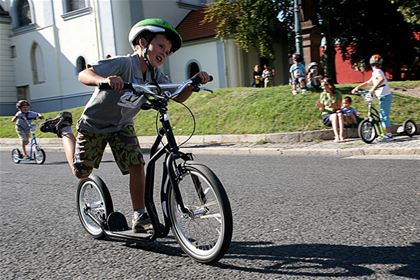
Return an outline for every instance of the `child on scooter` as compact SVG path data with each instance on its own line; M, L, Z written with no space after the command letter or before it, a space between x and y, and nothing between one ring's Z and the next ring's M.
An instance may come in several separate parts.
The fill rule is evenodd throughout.
M92 64L86 69L79 73L79 81L86 85L95 86L95 90L91 98L86 105L77 126L78 134L76 139L71 131L72 117L70 112L62 112L57 118L47 121L40 130L57 133L58 137L62 137L67 160L75 176L79 178L87 178L94 168L98 168L107 143L111 148L116 162L122 173L130 175L129 186L134 214L133 212L132 227L134 232L147 232L153 230L150 218L146 213L144 197L145 183L144 161L133 123L133 119L140 110L144 102L144 98L133 100L129 107L123 105L130 100L121 99L124 82L131 82L139 84L152 83L170 83L169 79L158 68L166 61L167 57L179 49L182 43L182 39L178 32L168 23L161 19L146 19L140 21L131 28L129 35L129 42L134 51L132 55L112 57ZM191 95L193 88L189 87L174 100L182 103ZM209 75L203 71L199 71L194 77L199 76L203 85L209 81ZM98 88L99 83L109 84L113 89L105 91Z
M43 119L43 117L40 113L29 110L31 104L26 100L19 100L16 105L18 111L15 115L11 120L12 122L16 122L15 127L18 135L21 142L23 155L24 158L28 158L27 149L26 151L26 146L29 142L31 125L32 125L32 120Z
M391 107L393 96L389 85L386 77L384 73L381 68L383 61L382 56L375 54L371 57L369 62L372 68L372 74L371 78L367 81L354 88L351 93L355 94L361 88L371 85L369 92L373 95L374 92L379 100L379 106L380 108L379 113L382 124L385 130L385 135L378 139L382 142L392 141L393 137L391 131L391 126L390 115Z

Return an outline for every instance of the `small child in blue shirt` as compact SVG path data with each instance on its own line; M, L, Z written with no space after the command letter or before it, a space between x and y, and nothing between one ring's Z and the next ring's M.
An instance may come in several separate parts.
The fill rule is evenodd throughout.
M306 88L305 67L303 63L302 62L302 58L300 54L295 53L292 57L293 63L290 67L289 70L290 75L290 79L292 86L292 94L295 95L298 93L296 87L299 83L302 93L306 93L307 89Z
M26 149L26 146L29 142L30 133L32 122L32 120L39 119L43 119L43 117L40 113L29 110L30 105L27 100L19 100L16 105L17 109L19 110L12 119L11 121L15 123L16 131L21 141L23 155L26 159L28 156Z
M344 124L346 127L353 126L357 125L358 121L357 119L360 114L360 113L355 110L351 105L352 105L352 100L350 96L346 96L343 100L343 105L341 109L341 113L343 114Z

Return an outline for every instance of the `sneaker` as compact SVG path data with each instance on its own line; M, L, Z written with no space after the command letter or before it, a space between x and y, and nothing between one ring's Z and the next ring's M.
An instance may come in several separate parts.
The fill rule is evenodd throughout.
M378 138L378 142L388 142L393 141L394 138L393 137L391 133L388 133L384 135L383 136Z
M301 92L301 94L306 94L307 92L307 90L306 89L302 89Z
M57 134L61 139L61 129L64 127L73 125L72 124L72 114L69 112L61 112L58 116L52 119L48 119L43 122L40 126L40 130L43 132L49 132Z
M153 226L150 218L147 213L141 214L143 215L137 215L139 214L135 212L132 221L132 228L134 233L147 233L151 231L153 231Z
M294 96L298 94L297 90L292 90L292 93Z

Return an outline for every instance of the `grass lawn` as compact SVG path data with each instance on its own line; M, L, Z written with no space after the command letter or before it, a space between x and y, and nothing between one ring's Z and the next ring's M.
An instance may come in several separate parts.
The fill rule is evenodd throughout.
M303 95L292 96L289 85L266 88L226 88L217 90L213 93L201 92L192 95L185 103L192 111L196 120L195 135L222 134L249 134L286 132L324 129L320 117L320 113L315 105L319 97L319 93L313 92ZM409 96L403 92L415 89L420 91L420 81L406 81L402 82L390 82L391 87L395 89L391 115L391 121L395 124L401 123L408 118L412 118L418 125L420 121L420 98ZM172 126L176 135L189 135L193 128L191 115L184 106L175 102L171 102L169 108ZM135 126L138 135L155 135L156 127L156 111L150 110L140 112L135 119ZM0 117L0 138L17 137L13 123L10 121L12 116ZM367 110L367 105L363 98L358 96L352 96L353 106L364 116ZM344 95L348 94L355 85L337 85L337 89ZM73 114L75 124L82 112L83 107L69 109ZM38 132L37 137L56 137L52 134ZM57 112L43 113L46 118L57 116Z

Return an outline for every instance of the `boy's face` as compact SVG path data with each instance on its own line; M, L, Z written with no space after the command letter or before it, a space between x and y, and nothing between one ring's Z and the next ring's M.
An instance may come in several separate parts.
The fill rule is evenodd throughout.
M349 108L351 105L351 103L347 100L344 99L343 101L343 105L345 108Z
M148 51L147 53L149 62L150 62L152 66L156 68L162 65L170 54L171 54L172 42L168 40L166 36L162 34L158 34L154 36L148 47Z
M29 106L28 105L24 105L20 107L19 108L21 112L25 112L25 113L29 111Z

